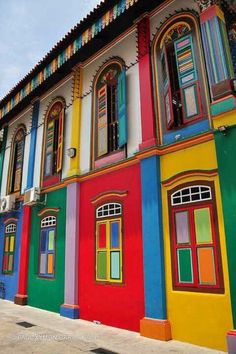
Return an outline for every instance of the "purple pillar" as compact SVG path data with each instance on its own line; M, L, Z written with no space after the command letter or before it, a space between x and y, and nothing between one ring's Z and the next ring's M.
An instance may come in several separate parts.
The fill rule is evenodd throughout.
M79 183L73 183L67 186L67 200L66 223L66 235L65 258L65 280L64 299L64 303L60 309L60 315L66 317L70 318L75 319L79 318L78 288L78 248L79 226L79 220L78 216L79 212Z

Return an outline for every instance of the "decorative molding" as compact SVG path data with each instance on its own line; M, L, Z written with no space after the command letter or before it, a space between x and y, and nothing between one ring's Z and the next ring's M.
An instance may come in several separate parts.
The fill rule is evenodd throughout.
M102 193L97 196L91 200L91 203L94 204L100 202L102 200L107 200L111 198L122 198L127 196L128 195L128 191L109 191Z
M58 213L60 209L61 208L45 208L43 209L36 215L41 216L42 216L46 214L54 213Z
M201 12L207 9L208 8L213 5L217 5L220 6L221 0L195 0L195 1L198 5L201 11Z

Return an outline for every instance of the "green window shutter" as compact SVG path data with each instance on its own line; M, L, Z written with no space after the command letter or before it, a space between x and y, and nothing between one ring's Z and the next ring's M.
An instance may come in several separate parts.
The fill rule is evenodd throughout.
M120 148L127 144L127 112L126 91L126 74L124 69L119 75L118 78L118 123L119 121L118 128L119 136L118 143Z
M98 98L97 103L98 101L97 114L97 156L99 157L107 153L108 151L108 122L107 95L107 85L103 85L98 91Z

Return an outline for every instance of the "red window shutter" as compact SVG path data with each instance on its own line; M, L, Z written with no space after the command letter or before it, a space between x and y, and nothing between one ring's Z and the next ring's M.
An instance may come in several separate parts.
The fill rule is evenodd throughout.
M60 113L59 120L58 142L57 157L57 172L60 172L62 169L63 151L63 141L64 123L64 117L65 113L63 108Z
M103 85L98 91L98 98L97 103L98 101L97 114L97 157L99 157L107 153L108 151L108 118L107 97L107 85Z

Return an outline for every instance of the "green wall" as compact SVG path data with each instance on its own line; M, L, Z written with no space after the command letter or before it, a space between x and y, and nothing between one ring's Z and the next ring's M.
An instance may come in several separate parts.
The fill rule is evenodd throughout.
M64 188L53 192L47 193L46 205L36 206L32 208L32 217L31 228L30 247L28 281L28 305L55 312L60 312L60 305L62 305L64 301L64 279L65 257L65 237L66 229L65 231L66 219L66 188ZM55 269L55 279L50 279L40 278L38 275L39 249L40 223L41 218L38 215L39 211L45 208L59 208L59 212L56 214L57 218L56 237Z
M215 134L215 138L217 154L219 173L221 189L223 208L227 251L229 272L230 282L231 298L234 327L236 327L236 131L235 127L230 128L225 136L218 132Z

